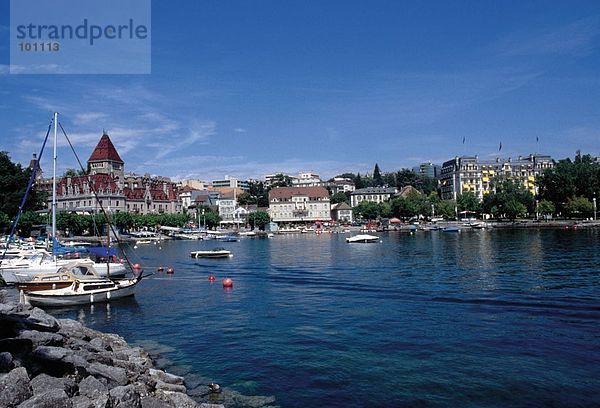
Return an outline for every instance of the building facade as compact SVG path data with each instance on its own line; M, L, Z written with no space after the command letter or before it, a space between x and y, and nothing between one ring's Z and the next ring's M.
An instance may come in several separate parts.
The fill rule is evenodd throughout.
M431 162L425 162L417 166L413 167L412 171L417 174L426 176L432 178L438 178L441 173L441 166L434 164Z
M512 180L519 183L534 195L538 193L535 179L545 170L554 167L554 161L549 155L530 155L528 156L519 156L516 160L496 158L495 160L481 160L476 156L463 156L444 162L440 177L440 193L443 200L456 199L458 195L469 192L474 194L480 201L486 195L494 191L493 182L495 178L500 177Z
M343 203L338 203L331 206L332 219L340 223L353 223L353 213L352 208L348 203L342 202Z
M248 192L249 188L249 183L246 181L240 180L234 177L226 176L221 180L216 180L212 181L212 186L215 188L238 188Z
M178 213L182 211L182 206L178 196L177 187L168 178L160 177L140 176L133 174L125 175L123 162L108 135L105 132L88 160L88 175L64 177L57 181L57 210L84 213L92 213L100 211L101 207L110 212L119 212L123 211L142 214L153 213ZM48 207L51 211L52 198L49 193L48 202Z
M351 200L351 206L354 207L364 201L371 202L379 203L384 202L388 200L392 197L398 192L397 188L393 187L370 187L366 188L358 189L352 192L350 196Z
M317 221L331 221L331 208L328 191L323 187L280 187L274 188L269 192L269 213L272 221L279 223L293 223L298 224L313 223Z

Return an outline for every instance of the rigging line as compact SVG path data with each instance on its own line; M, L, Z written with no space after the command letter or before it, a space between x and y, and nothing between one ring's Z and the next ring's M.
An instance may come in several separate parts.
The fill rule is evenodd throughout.
M11 227L11 231L1 258L0 259L0 266L4 259L10 243L12 241L16 227L19 221L23 211L27 198L35 180L39 166L39 163L42 157L46 143L48 139L50 132L54 119L52 119L50 123L42 146L36 163L33 170L28 183L25 193L23 197L16 217Z
M116 238L119 245L121 243L110 221L110 218L102 203L99 199L98 195L91 181L91 175L87 174L88 185L93 193L97 203L105 217L109 227L111 231ZM79 165L81 170L85 172L80 159L75 150L68 136L61 123L59 121L58 124L70 147ZM129 267L133 270L133 266L126 252L123 250L122 252Z

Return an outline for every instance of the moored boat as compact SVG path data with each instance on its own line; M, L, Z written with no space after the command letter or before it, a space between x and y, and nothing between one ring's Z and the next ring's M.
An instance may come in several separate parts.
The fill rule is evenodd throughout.
M379 241L379 237L377 236L365 234L361 234L346 238L346 242L349 243L372 243L377 242Z
M134 295L134 288L142 278L141 272L137 277L132 278L112 279L104 278L99 276L92 265L80 262L74 262L62 267L57 273L43 274L36 276L34 281L19 286L24 301L34 306L63 306L87 304L106 302L111 300ZM63 281L69 283L66 286ZM55 280L58 275L59 281Z
M232 256L232 252L227 250L223 248L216 248L212 250L206 250L192 251L190 254L191 257L198 258L226 258Z

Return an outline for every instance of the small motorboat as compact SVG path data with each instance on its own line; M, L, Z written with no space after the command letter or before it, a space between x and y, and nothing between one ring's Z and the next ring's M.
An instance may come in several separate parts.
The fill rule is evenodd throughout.
M222 236L216 236L215 239L221 242L235 242L239 241L239 238L235 236L231 235L224 235Z
M448 226L442 230L444 231L442 232L447 232L454 233L461 232L461 229L459 227L455 226Z
M216 248L212 250L205 250L193 251L190 253L191 257L198 258L222 258L233 257L232 252L227 250L223 248Z
M380 238L377 236L365 234L360 234L350 237L346 238L346 242L349 243L371 243L378 242Z
M134 288L142 278L141 272L136 278L111 279L100 277L91 264L79 262L74 262L61 268L55 273L37 275L32 282L20 284L19 288L22 294L24 302L34 306L64 306L99 303L134 295Z

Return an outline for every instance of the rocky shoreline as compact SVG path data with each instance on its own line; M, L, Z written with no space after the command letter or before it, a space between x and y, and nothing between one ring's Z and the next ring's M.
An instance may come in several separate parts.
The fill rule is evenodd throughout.
M78 322L68 319L56 319L40 309L12 302L0 303L0 407L39 408L115 408L119 407L144 408L174 407L191 408L225 408L224 404L198 403L188 396L184 378L155 368L149 354L142 348L129 346L123 338L117 335L103 333L87 328ZM211 387L205 385L206 395L210 397Z

